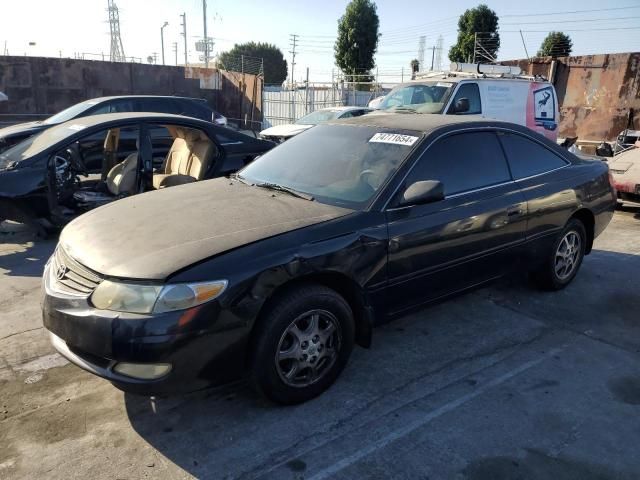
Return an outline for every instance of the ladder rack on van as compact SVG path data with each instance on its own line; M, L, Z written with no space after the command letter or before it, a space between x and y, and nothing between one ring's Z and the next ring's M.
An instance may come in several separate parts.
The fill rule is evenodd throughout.
M523 75L520 68L516 66L509 66L486 64L474 64L453 62L450 66L450 71L432 72L417 72L414 79L443 78L458 77L481 78L512 79L519 79L533 81L547 81L546 77L540 76Z

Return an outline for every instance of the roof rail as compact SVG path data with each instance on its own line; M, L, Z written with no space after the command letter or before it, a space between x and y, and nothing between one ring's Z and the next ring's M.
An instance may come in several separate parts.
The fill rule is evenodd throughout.
M453 62L450 67L450 71L430 72L417 72L414 77L416 79L437 78L460 77L478 78L519 79L533 81L547 81L546 77L539 75L525 75L521 73L520 67L488 64L477 64Z

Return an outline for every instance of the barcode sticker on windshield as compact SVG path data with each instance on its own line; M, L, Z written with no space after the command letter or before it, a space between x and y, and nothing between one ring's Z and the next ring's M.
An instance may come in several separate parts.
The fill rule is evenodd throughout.
M385 143L401 145L407 146L411 146L417 141L419 137L412 136L392 133L377 133L368 141L370 142Z

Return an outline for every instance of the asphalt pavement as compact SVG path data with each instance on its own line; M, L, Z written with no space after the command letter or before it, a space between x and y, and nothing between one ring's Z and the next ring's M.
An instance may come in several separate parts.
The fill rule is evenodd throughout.
M497 480L504 479L640 479L640 208L628 207L619 212L595 245L573 284L561 292L540 292L531 286L524 275L515 275L492 285L430 307L376 329L372 350L357 348L339 381L321 397L297 407L279 407L264 400L243 383L170 398L151 398L124 394L109 383L74 367L54 352L42 327L39 305L40 278L43 266L55 246L55 240L38 241L22 226L6 223L0 227L0 479L163 479L200 478L277 479L376 478Z

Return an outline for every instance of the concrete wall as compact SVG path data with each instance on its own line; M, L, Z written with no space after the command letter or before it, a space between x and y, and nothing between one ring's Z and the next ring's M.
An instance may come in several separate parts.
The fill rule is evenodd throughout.
M211 69L152 65L133 63L117 63L86 60L9 56L0 56L0 90L9 95L9 101L0 103L0 114L52 114L83 100L102 96L132 94L176 95L200 98L205 98L212 107L229 118L261 120L261 78L248 74L239 74Z
M636 128L640 128L640 53L607 54L557 58L554 82L559 98L561 118L560 127L560 137L578 136L582 140L613 140L627 125L629 115L632 110ZM530 62L526 59L503 63L521 66L524 72L552 77L552 58L535 58Z

